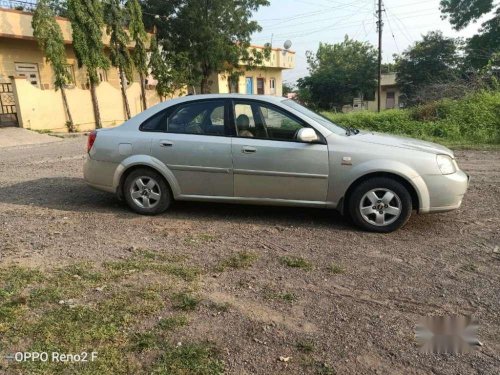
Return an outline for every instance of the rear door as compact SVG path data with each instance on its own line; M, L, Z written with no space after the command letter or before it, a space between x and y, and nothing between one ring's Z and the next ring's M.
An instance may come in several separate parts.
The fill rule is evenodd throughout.
M163 162L173 173L179 185L181 196L206 196L233 197L232 159L231 154L231 138L227 136L229 102L225 100L199 100L178 105L175 109L165 113L162 120L165 124L162 132L153 133L152 148L152 155Z
M234 196L245 198L272 199L312 202L325 202L327 197L329 168L328 157L328 150L326 142L322 141L314 144L297 142L297 132L308 125L285 110L265 102L250 100L234 100L232 107L232 114L237 134L233 140L232 149L234 173ZM318 133L320 140L324 138Z

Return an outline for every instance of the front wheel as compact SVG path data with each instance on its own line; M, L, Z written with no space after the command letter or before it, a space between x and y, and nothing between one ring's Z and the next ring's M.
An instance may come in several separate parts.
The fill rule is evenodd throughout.
M130 173L125 180L123 188L123 194L128 205L137 213L145 215L155 215L163 212L168 209L172 200L170 190L162 176L152 170L146 169L137 169Z
M363 182L355 188L349 199L349 212L351 217L355 223L362 228L370 231L386 233L394 231L404 226L410 218L412 210L412 202L410 194L404 185L392 179L383 177L376 177Z

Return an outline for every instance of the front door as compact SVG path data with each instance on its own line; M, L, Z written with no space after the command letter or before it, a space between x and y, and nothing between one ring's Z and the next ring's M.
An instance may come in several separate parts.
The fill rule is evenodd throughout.
M327 145L323 143L314 144L297 142L297 132L308 125L285 110L263 102L248 100L233 101L233 114L237 130L237 137L233 138L232 148L234 173L234 197L311 202L325 202L327 198L329 166Z
M265 82L263 78L257 78L257 94L260 95L264 95L265 91Z
M253 78L251 77L246 77L246 94L252 95L253 93Z
M174 175L180 189L181 198L185 196L208 196L233 197L233 185L231 147L231 138L226 136L226 131L228 127L228 110L227 101L221 100L202 100L179 105L167 117L164 132L153 133L152 148L152 155L162 161Z

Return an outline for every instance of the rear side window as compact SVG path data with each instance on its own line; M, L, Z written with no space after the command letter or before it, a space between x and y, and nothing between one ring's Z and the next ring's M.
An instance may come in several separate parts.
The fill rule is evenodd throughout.
M140 127L140 131L153 132L164 132L167 130L168 118L169 115L172 111L172 109L168 109L158 113L154 115L148 119L144 121Z
M202 102L195 102L179 106L168 118L167 132L172 133L190 134L211 135L225 135L225 105L224 101L204 101Z

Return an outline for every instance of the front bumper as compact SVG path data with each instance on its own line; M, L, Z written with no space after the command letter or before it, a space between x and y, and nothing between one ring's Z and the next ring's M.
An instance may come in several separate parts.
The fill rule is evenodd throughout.
M461 170L449 175L434 175L422 176L427 186L429 197L429 208L420 210L423 213L434 213L445 212L455 210L461 206L464 196L467 191L470 181L470 176Z

